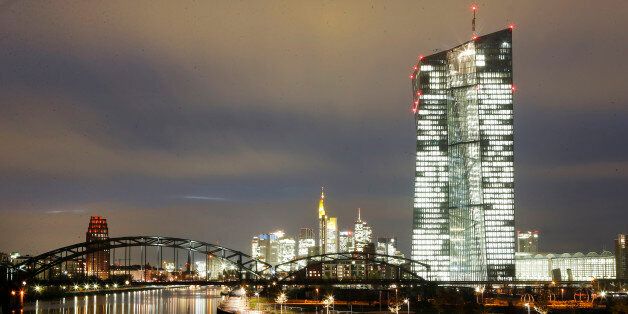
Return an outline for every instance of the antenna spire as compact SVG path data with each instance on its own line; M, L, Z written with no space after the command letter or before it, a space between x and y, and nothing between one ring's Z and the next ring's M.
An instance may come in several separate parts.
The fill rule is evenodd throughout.
M473 4L471 7L472 11L473 11L472 28L473 35L475 36L476 26L476 14L477 8L478 8L476 4Z

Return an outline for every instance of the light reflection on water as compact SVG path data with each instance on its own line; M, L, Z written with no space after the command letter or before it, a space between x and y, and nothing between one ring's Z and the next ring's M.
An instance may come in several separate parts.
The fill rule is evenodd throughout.
M211 287L198 287L194 288L182 287L180 288L173 288L137 291L131 291L93 295L82 295L66 297L56 300L40 300L28 303L24 308L24 313L101 313L114 314L137 313L208 313L215 314L217 305L220 300L219 290Z

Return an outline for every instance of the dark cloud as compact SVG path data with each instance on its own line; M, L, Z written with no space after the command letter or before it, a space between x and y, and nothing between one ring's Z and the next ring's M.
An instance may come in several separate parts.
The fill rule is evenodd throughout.
M0 146L0 249L38 252L81 239L90 214L107 215L113 235L159 234L194 238L247 250L251 234L281 228L295 234L300 226L315 226L318 186L327 186L330 211L339 217L341 226L349 227L358 206L380 235L397 236L407 253L410 231L414 149L413 120L409 113L410 89L407 74L417 55L451 47L470 38L470 18L467 6L459 1L433 2L269 2L262 4L212 1L202 3L142 2L67 3L59 2L6 2L0 5ZM624 15L628 7L623 1L606 2L603 6L588 2L480 1L479 32L491 32L515 21L516 153L517 225L542 230L542 247L548 250L591 250L609 246L615 233L626 232L625 195L621 190L628 182L628 149L624 143L627 135L628 103L623 75L628 69L624 59L628 49L622 36L628 25ZM23 236L37 231L38 240Z

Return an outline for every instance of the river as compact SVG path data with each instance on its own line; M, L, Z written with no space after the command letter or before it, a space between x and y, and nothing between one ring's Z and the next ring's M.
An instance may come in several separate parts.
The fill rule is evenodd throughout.
M218 289L211 287L178 287L176 288L168 288L148 290L140 290L92 295L80 295L51 300L39 300L27 303L24 307L24 313L109 313L113 314L134 313L208 313L215 314L217 305L220 300L220 294Z

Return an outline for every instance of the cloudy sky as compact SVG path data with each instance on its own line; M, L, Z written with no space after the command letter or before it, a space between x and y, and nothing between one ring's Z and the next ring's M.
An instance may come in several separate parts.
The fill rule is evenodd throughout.
M359 206L378 236L397 236L406 254L410 245L414 140L413 116L409 112L411 93L408 74L418 55L450 47L471 38L469 5L463 1L411 1L257 2L245 1L155 2L127 1L77 2L5 1L0 2L0 251L40 252L83 240L90 215L102 215L109 219L110 235L168 235L213 242L248 252L251 235L281 228L294 235L300 227L316 227L316 204L320 186L326 186L329 213L338 216L341 227L349 227ZM615 234L628 231L628 95L626 91L628 2L618 1L479 1L478 30L485 34L515 23L514 43L516 162L516 228L542 231L541 248L549 251L610 250Z

